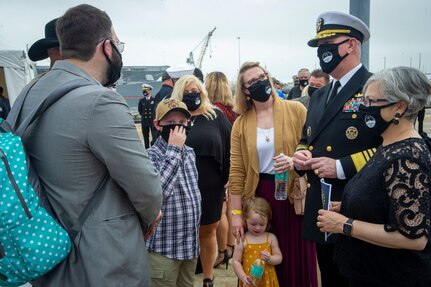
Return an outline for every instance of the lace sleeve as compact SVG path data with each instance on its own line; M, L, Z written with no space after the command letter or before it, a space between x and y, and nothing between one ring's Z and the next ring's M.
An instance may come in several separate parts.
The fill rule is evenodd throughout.
M413 159L402 158L395 161L386 170L384 183L387 192L389 203L389 222L383 227L387 231L398 231L405 236L412 239L419 238L424 235L429 236L430 228L430 179L429 174L423 166Z

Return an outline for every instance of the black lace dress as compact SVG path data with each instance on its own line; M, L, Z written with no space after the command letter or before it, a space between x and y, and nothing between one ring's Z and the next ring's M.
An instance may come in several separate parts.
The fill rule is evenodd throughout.
M358 174L349 181L345 188L342 203L341 213L350 218L377 224L383 224L385 231L390 232L397 231L408 238L415 239L424 235L428 237L428 243L423 251L385 248L346 236L340 236L336 246L335 258L337 262L341 273L352 281L364 282L368 286L431 286L431 247L429 238L430 232L430 201L431 157L423 139L411 138L384 147L380 146L375 154Z

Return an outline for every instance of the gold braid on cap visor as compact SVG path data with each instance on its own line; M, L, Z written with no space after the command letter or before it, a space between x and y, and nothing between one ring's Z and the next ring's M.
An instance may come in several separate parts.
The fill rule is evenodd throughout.
M329 37L334 36L337 34L350 34L351 32L351 30L345 29L334 29L332 30L326 30L318 32L315 38L316 39L320 39Z

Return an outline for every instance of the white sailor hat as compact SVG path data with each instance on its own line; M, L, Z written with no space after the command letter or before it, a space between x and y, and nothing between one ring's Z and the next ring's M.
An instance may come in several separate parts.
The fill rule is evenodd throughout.
M148 89L152 90L153 88L151 85L147 84L144 83L144 85L143 83L141 87L143 91L144 90Z
M336 11L331 11L320 14L318 17L316 24L316 36L307 43L311 47L317 47L318 40L325 39L329 39L337 37L341 35L346 35L351 36L357 39L362 43L364 43L368 41L370 37L370 33L368 27L363 21L356 17L351 15Z
M172 66L174 67L169 67L166 71L169 75L172 78L177 79L185 75L193 75L193 73L195 69L196 68L190 65L182 64L184 65Z

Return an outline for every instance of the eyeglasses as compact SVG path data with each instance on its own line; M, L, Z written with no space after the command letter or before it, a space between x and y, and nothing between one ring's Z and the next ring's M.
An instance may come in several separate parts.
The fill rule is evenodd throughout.
M375 103L384 102L388 102L388 100L386 99L372 99L363 97L363 101L362 104L366 106L367 107L368 107L372 104Z
M244 84L242 85L246 88L248 88L259 81L261 81L267 78L267 73L264 73L260 75L259 74L258 78L253 78L248 81Z
M121 55L124 51L125 45L125 43L120 41L116 41L112 39L109 40L114 43L115 43L118 50Z

